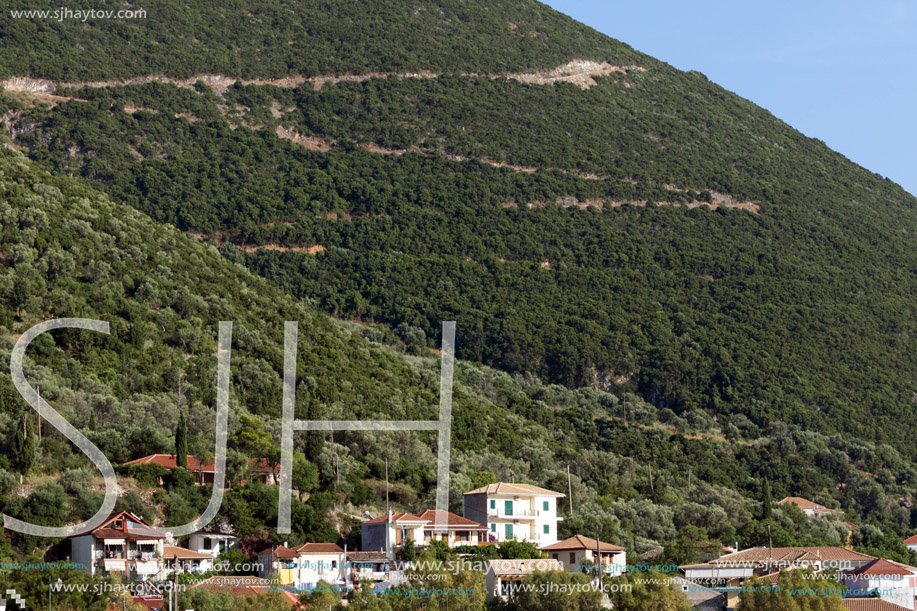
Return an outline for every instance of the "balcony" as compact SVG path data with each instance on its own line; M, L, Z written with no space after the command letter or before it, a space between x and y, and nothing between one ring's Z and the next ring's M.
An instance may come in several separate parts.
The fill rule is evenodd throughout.
M541 510L533 510L525 508L518 508L514 507L510 513L506 512L505 508L498 507L496 508L488 509L487 512L488 517L494 517L510 519L533 519L541 515Z

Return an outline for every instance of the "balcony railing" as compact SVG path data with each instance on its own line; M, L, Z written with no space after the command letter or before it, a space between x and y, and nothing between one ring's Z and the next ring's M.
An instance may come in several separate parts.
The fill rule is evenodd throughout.
M511 518L533 518L541 515L541 510L536 510L517 508L514 507L511 512L506 512L505 508L498 507L489 509L488 508L487 515L492 517Z

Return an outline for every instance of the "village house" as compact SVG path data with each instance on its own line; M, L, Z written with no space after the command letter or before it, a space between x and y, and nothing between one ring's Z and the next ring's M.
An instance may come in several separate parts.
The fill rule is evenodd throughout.
M209 571L213 569L213 556L209 553L200 552L176 546L164 545L163 550L163 574L167 575L173 572L195 574Z
M904 540L904 543L909 550L917 551L917 535L914 535Z
M393 513L390 509L388 514L376 518L365 520L361 523L362 545L362 551L382 551L391 555L394 549L401 546L409 539L419 546L424 544L424 528L428 524L428 520L416 515L408 513Z
M463 494L463 517L487 526L489 540L501 542L510 540L529 541L539 546L546 546L558 541L557 522L563 518L558 517L557 502L564 494L531 485L499 482L482 487Z
M198 485L213 484L216 471L215 463L211 460L202 462L191 455L187 455L186 469L194 475ZM276 484L279 478L280 465L263 458L253 458L249 460L249 465L252 471L263 484ZM123 463L125 466L131 465L158 464L168 472L177 467L177 456L173 454L154 454ZM161 477L158 485L163 485Z
M800 497L786 497L778 502L778 504L791 504L798 507L808 516L814 516L821 517L833 515L841 515L843 512L839 510L829 509L824 506Z
M810 568L817 572L829 568L835 569L839 572L859 570L877 558L840 547L826 547L755 547L725 555L705 563L681 566L687 580L719 588L726 592L728 609L733 609L737 605L739 589L745 581L753 576L770 576L782 570L789 570L801 568Z
M354 588L360 588L364 582L372 582L374 589L385 587L389 583L390 558L385 552L377 551L348 551L346 555L348 573L347 578Z
M858 597L877 597L884 601L895 604L913 611L917 608L917 568L881 558L877 558L864 566L852 571L845 571L840 574L840 581Z
M564 567L558 560L550 559L499 559L488 561L488 565L485 571L485 580L487 591L487 599L488 603L495 598L506 600L511 596L515 588L520 587L520 583L527 577L536 572L563 571Z
M205 553L210 555L212 559L216 560L223 553L237 547L239 539L233 535L227 533L198 531L189 536L188 549L200 553Z
M450 549L458 546L467 545L477 546L486 541L487 527L472 520L447 511L427 510L418 517L427 521L423 528L425 545L429 545L433 540L444 541Z
M70 538L71 554L72 561L80 564L92 574L106 576L117 573L132 580L145 580L161 574L164 548L164 536L154 529L141 518L127 511L120 511L112 514L98 527L88 533Z
M557 560L563 564L569 572L587 572L594 571L597 563L601 565L603 573L612 577L618 576L626 571L626 550L622 547L588 538L581 535L577 535L562 541L540 548L541 552L547 553L551 559ZM598 554L599 560L595 559Z
M346 574L346 552L334 543L306 543L291 549L285 545L268 548L258 553L259 577L266 578L276 578L279 585L290 586L296 590L313 590L320 582L336 586L344 586Z

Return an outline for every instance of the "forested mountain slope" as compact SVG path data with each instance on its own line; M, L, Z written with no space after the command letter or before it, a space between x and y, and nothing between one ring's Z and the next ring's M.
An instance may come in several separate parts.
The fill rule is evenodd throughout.
M762 427L776 419L824 433L853 433L915 453L907 432L915 423L917 328L913 306L917 289L917 201L896 185L859 167L696 73L681 73L535 3L421 3L298 5L304 26L278 1L239 18L237 6L196 10L229 12L201 26L198 41L179 47L186 26L167 2L150 19L98 25L28 23L59 41L79 42L59 62L37 53L25 37L10 39L15 64L5 74L60 80L52 95L9 92L1 110L15 146L54 172L78 176L152 216L219 245L229 258L249 266L282 290L342 317L389 324L415 343L436 346L440 320L456 319L462 332L459 357L573 386L587 384L636 393L655 405L684 415L699 409L720 416L743 414ZM278 85L186 86L157 82L111 87L66 87L75 81L120 79L158 74L182 77L213 73L242 79L292 77ZM573 60L603 61L620 68L581 84L502 77L556 68ZM301 26L320 42L307 46L284 32ZM163 63L178 48L190 48L181 63ZM110 48L90 57L77 50L104 43Z
M292 299L207 245L118 203L72 179L49 175L18 154L0 147L0 298L0 360L7 362L14 338L37 321L71 315L110 321L111 335L66 330L36 339L27 354L26 376L48 401L117 463L152 453L170 453L180 410L189 418L190 450L197 457L212 452L216 325L221 319L234 321L228 471L234 489L227 493L220 516L245 540L281 542L275 531L277 491L256 481L244 486L246 457L272 455L278 444L283 320L300 320L297 417L422 419L436 417L438 361L409 330L400 329L401 341L384 327L335 322ZM912 512L897 500L917 495L917 470L899 451L860 440L823 436L777 421L762 429L740 415L716 422L699 409L679 417L630 395L615 395L588 388L573 390L462 361L457 364L453 422L452 507L459 510L461 494L487 478L512 476L555 489L566 489L565 463L575 459L572 482L577 510L572 516L562 503L564 533L591 532L640 552L665 544L675 562L693 559L698 539L761 545L768 533L758 518L765 476L774 496L801 494L844 509L860 526L856 543L910 561L897 536L913 527ZM395 506L418 511L430 506L435 480L434 438L426 433L339 432L315 451L297 433L296 450L310 451L320 479L305 503L294 497L292 541L337 540L348 533L348 515L381 507L386 458ZM100 481L85 457L46 425L34 465L25 466L17 442L24 411L34 437L33 414L12 388L8 374L0 374L0 503L5 514L54 526L91 516L101 500ZM210 489L169 481L164 490L125 475L119 480L127 492L118 503L158 523L177 524L193 519L206 505ZM775 509L775 543L841 543L848 527L829 520L808 521L797 510ZM50 541L16 536L17 551L25 553ZM25 496L13 494L19 470L26 470ZM10 558L9 541L0 536L0 557Z

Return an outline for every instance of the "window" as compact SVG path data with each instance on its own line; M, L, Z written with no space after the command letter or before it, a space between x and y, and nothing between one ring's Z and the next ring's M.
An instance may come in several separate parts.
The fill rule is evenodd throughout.
M569 557L569 561L571 566L575 566L576 564L576 553L574 552L570 552Z
M496 509L496 500L492 499L490 501L490 509Z
M491 528L491 532L493 533L496 533L496 523L492 523L490 524Z
M504 513L509 516L513 515L513 501L509 500L505 500L505 508Z
M337 569L337 561L332 561L331 564L331 568L333 569Z
M550 526L546 524L543 526L543 530L544 534L549 534L550 532Z
M549 501L544 501L543 504L543 510L545 511L549 511Z
M212 540L208 538L204 537L206 538L203 538L203 549L207 550L211 550L212 548Z
M557 560L558 560L558 554L556 553L552 553L551 556L552 559Z
M505 535L506 539L512 539L513 537L513 525L509 523L505 525Z

